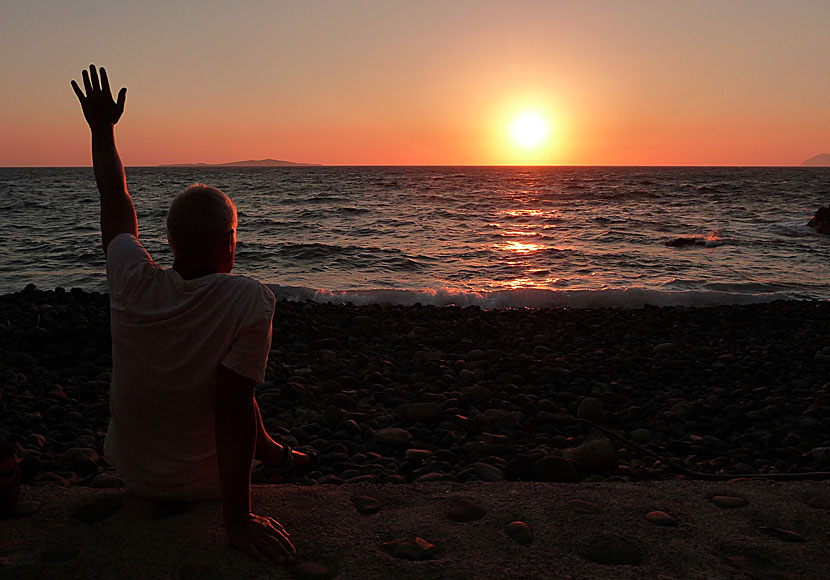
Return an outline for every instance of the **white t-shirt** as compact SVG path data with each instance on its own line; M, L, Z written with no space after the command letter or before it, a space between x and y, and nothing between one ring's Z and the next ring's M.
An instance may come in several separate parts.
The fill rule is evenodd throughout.
M221 494L214 429L215 391L219 365L258 382L263 382L270 345L275 298L268 288L254 279L226 274L214 274L186 281L175 270L159 268L133 234L119 234L107 247L107 275L110 293L113 369L110 393L111 418L104 445L105 458L114 465L130 490L139 495L160 499L197 500L218 498Z

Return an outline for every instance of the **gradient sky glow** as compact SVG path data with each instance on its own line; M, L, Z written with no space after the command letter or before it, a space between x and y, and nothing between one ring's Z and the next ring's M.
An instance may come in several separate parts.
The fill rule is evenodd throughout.
M128 87L126 112L118 127L118 146L127 166L269 158L324 164L416 165L491 164L681 165L792 165L830 149L830 7L828 0L540 1L265 1L169 0L156 2L3 0L0 10L0 166L90 165L88 132L69 82L90 62L107 67L113 88ZM532 110L549 121L549 141L535 149L517 147L510 135L511 121Z

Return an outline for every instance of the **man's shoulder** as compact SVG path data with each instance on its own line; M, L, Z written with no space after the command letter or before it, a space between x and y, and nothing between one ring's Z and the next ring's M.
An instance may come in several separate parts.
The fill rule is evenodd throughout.
M250 300L260 300L267 306L273 309L275 302L275 298L271 290L264 284L253 278L243 275L223 274L220 279L223 291L232 294L242 296Z
M152 259L144 247L134 235L127 233L122 233L111 240L106 248L106 274L113 306L125 306L132 301L140 293L136 290L140 287L145 288L162 270Z

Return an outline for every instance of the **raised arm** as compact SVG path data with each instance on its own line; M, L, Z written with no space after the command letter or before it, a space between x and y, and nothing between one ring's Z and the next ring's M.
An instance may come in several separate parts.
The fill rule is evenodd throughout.
M102 241L105 252L111 240L121 233L129 233L138 236L138 229L135 209L127 188L123 166L115 144L114 127L123 113L126 96L126 88L122 88L118 94L117 101L113 100L105 68L100 67L100 80L95 65L90 65L88 73L85 69L82 73L85 94L73 79L71 84L81 104L84 116L91 130L93 165L97 185L100 196Z

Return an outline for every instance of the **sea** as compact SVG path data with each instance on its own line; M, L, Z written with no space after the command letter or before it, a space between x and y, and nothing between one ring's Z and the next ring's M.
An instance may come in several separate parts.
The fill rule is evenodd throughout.
M165 268L173 265L164 226L168 205L175 194L195 182L217 186L233 198L240 214L235 272L268 283L279 299L362 304L509 307L583 307L704 306L764 302L780 299L830 299L830 239L805 225L819 207L830 205L830 168L790 167L233 167L127 167L127 182L138 213L140 238L154 259ZM105 263L99 235L98 198L92 168L0 168L0 293L16 292L31 283L42 289L76 288L106 292Z

